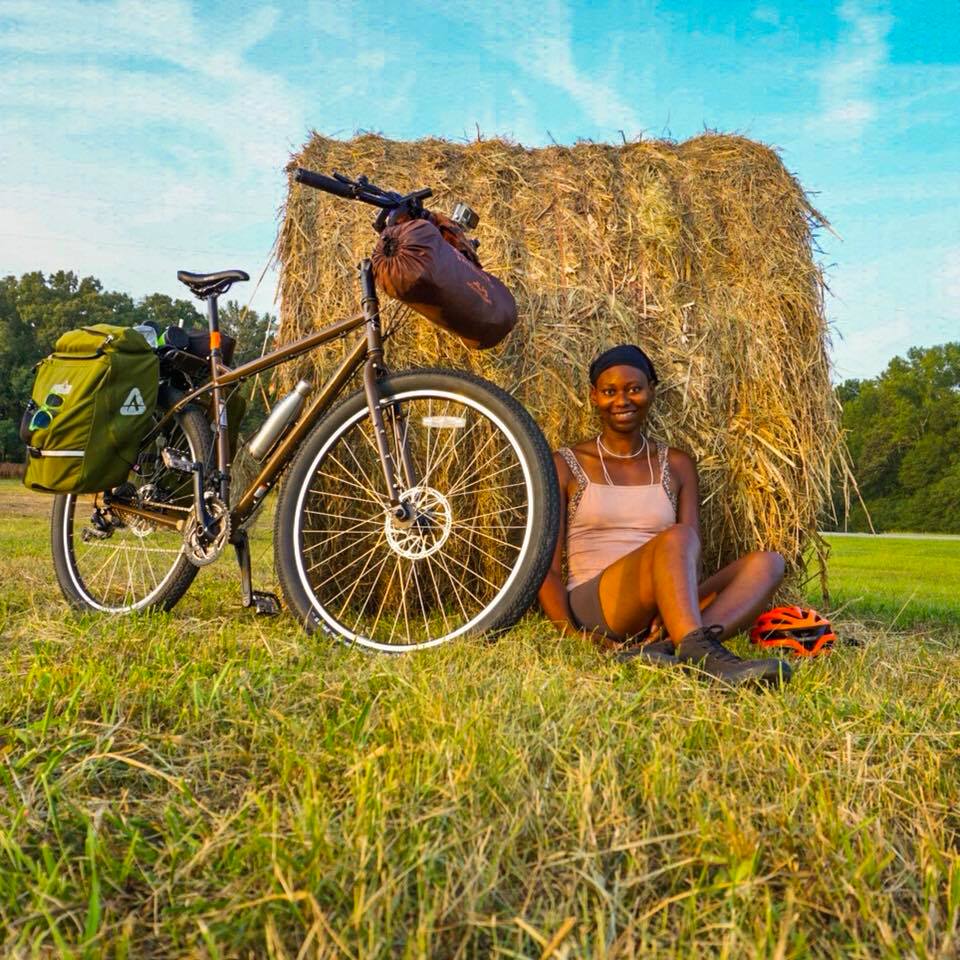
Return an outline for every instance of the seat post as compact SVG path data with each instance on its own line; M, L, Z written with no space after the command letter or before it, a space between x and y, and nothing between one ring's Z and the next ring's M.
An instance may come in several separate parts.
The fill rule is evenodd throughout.
M219 327L218 302L218 293L212 293L206 297L208 318L210 353L210 365L212 386L212 409L216 419L216 436L217 466L219 471L220 499L228 505L230 457L228 426L226 404L219 386L219 370L221 363L221 339Z
M216 347L219 351L219 325L218 302L218 294L211 294L206 297L207 303L208 324L211 337L211 351L214 347L214 339L217 340Z

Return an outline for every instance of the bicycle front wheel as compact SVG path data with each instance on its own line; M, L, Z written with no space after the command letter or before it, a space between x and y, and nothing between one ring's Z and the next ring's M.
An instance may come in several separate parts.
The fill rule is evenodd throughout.
M347 642L380 651L400 652L431 647L461 636L505 629L517 621L533 600L551 562L558 529L557 487L551 453L541 432L523 406L495 385L467 373L426 370L390 376L379 384L386 431L408 517L399 521L385 501L385 484L365 395L361 390L332 411L311 433L293 464L281 494L275 518L275 549L279 578L288 603L310 630L321 629Z

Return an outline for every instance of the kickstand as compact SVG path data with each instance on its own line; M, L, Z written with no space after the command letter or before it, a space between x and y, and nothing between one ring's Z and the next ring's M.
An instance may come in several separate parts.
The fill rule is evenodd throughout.
M264 616L276 616L282 611L279 599L274 593L253 590L252 584L250 550L248 536L246 531L240 531L233 541L240 570L242 604L244 608L253 607L257 615Z

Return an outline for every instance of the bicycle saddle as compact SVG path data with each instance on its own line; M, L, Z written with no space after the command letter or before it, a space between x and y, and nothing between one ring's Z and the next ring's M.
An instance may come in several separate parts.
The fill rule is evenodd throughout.
M218 296L226 292L234 282L249 280L249 275L241 270L228 270L205 274L197 274L181 270L177 272L177 279L186 284L198 299L205 299L211 296Z

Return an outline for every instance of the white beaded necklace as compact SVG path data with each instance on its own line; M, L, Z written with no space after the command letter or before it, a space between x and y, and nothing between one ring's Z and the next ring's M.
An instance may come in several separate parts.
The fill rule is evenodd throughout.
M623 460L635 458L646 450L648 468L652 479L653 473L649 449L649 442L645 436L642 437L643 442L640 448L634 453L623 455L618 454L604 447L599 434L596 439L598 454L603 474L608 486L617 486L612 480L607 469L603 455L605 451L610 456Z

